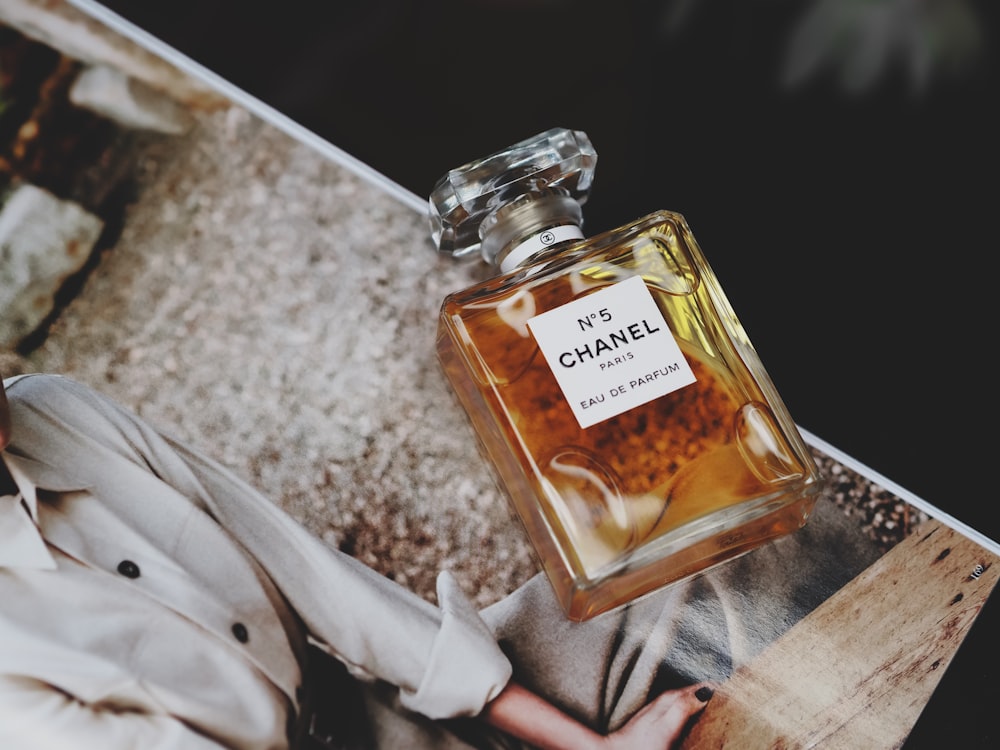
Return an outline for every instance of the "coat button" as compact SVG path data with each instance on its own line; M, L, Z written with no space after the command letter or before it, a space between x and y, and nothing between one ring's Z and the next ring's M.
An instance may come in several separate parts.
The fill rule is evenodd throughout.
M140 570L137 564L130 560L123 560L118 564L117 571L123 576L134 579L140 577Z
M246 626L238 622L233 625L231 629L234 636L240 643L247 643L249 639L249 634Z

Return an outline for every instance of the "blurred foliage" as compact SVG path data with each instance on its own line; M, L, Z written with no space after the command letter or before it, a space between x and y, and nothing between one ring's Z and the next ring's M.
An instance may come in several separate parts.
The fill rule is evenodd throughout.
M955 76L969 70L982 53L984 42L982 26L975 9L969 0L815 0L801 17L789 42L785 65L784 83L796 85L826 70L832 71L842 88L850 92L862 91L873 86L896 69L901 71L913 91L925 90L936 78Z
M936 81L955 78L972 70L983 57L986 41L983 20L973 0L756 0L762 2L788 5L793 21L784 52L780 82L789 87L801 86L826 74L831 75L845 93L859 93L871 89L890 76L899 74L915 94L924 91ZM707 4L704 0L667 0L661 20L664 30L677 34L699 6Z

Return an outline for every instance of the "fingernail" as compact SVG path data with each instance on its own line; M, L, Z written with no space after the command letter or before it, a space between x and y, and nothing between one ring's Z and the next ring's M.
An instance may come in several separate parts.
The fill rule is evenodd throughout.
M704 686L695 691L695 696L699 701L703 702L707 702L714 694L714 690L708 686Z

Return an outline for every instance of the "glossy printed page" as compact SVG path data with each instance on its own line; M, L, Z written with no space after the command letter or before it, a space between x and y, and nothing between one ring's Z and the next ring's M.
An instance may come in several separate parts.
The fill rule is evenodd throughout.
M72 16L109 49L129 51L119 71L167 91L153 128L68 93L84 66L70 40L54 35L43 45L5 27L2 60L36 104L5 108L3 151L6 188L0 227L21 226L17 236L45 236L60 253L67 235L87 257L32 334L0 350L4 377L32 371L61 372L104 392L186 444L231 468L322 540L434 603L438 570L451 570L472 602L504 637L520 679L553 700L592 701L595 727L612 727L658 692L709 676L718 688L687 740L709 742L722 725L751 743L776 736L835 740L833 726L848 734L854 747L940 746L941 737L970 748L989 747L995 672L996 546L953 517L809 432L804 434L831 487L802 531L577 630L587 641L562 640L567 629L519 527L476 448L474 435L435 358L436 318L444 296L479 281L479 270L434 256L425 218L339 151L298 136L283 120L226 99L213 80L165 69L100 22ZM6 210L19 188L28 197L40 213ZM582 676L575 671L581 653L595 658ZM26 231L38 226L72 228L48 235ZM371 720L392 723L399 717L389 710ZM44 14L54 6L25 3ZM546 648L534 648L532 628ZM45 117L61 110L75 117Z
M958 352L975 352L990 335L990 274L978 266L993 233L994 198L982 179L1000 170L998 107L997 4L978 0L773 3L766 0L689 0L505 2L454 0L317 3L293 0L276 9L228 0L179 0L169 3L104 0L111 8L425 200L443 170L554 126L585 129L598 152L598 168L586 213L586 233L603 232L659 209L680 211L690 222L798 423L998 541L1000 521L979 493L993 482L988 445L968 435L968 415L981 413L977 388L953 388L938 399L927 394L945 386L936 377Z

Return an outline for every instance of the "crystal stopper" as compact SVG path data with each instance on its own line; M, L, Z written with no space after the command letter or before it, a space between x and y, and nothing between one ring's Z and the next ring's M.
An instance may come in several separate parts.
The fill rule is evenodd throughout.
M581 204L585 203L592 184L597 155L585 132L560 128L553 128L486 157L451 170L438 181L429 197L429 214L432 238L439 252L456 257L466 257L481 250L482 240L480 228L485 219L509 202L526 193L556 188Z

